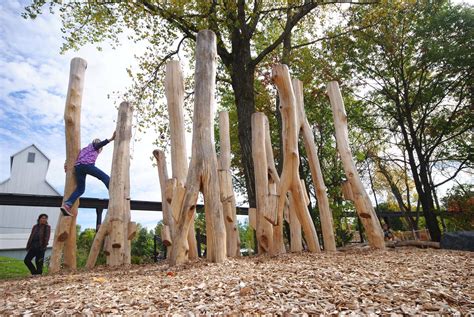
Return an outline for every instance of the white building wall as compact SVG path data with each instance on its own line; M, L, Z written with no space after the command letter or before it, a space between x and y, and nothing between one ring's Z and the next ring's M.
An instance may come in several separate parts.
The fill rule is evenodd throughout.
M56 196L60 194L45 180L49 164L49 160L36 146L31 145L13 156L10 178L0 184L0 192L7 193L46 195L52 195ZM32 227L37 221L38 216L42 213L48 214L48 221L52 229L50 243L51 247L54 233L59 215L59 208L47 207L0 206L0 250L24 249L26 245ZM35 157L34 162L27 162L28 157L28 153L35 153Z

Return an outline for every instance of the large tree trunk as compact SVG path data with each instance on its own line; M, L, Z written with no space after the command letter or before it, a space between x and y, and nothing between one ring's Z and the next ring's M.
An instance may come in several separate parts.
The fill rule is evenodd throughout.
M383 232L380 223L370 200L364 188L356 168L353 160L348 138L347 116L345 112L342 96L340 92L338 83L333 81L329 83L327 89L332 109L336 134L337 147L340 154L346 176L350 184L357 213L363 224L368 237L369 243L373 248L384 249L385 245Z
M312 252L320 252L320 248L318 239L315 228L308 210L304 203L304 196L299 176L299 161L298 138L298 131L296 115L296 102L287 66L279 64L273 67L272 72L272 78L278 90L280 98L280 107L283 120L283 132L284 138L283 142L284 158L282 175L280 179L280 185L278 191L279 198L278 203L278 213L282 212L285 205L287 192L291 192L295 206L296 213L303 229L308 248Z
M70 73L68 90L65 107L64 118L65 122L66 154L66 164L67 168L64 194L64 198L69 197L76 188L76 182L74 170L74 165L80 150L80 123L82 96L84 85L84 79L87 62L80 58L73 58L70 65ZM78 211L79 200L78 199L72 207L71 212L74 216L66 217L60 213L55 233L53 244L53 248L49 268L49 272L54 273L59 272L61 265L61 256L64 247L64 266L70 269L76 269L76 219Z
M184 184L188 171L188 165L186 149L186 145L184 121L183 109L184 101L184 81L179 61L169 61L166 67L165 90L169 115L171 140L171 151L172 177L176 179L178 183ZM191 259L197 259L197 245L194 227L194 215L193 217L193 225L189 226L188 238L187 236L189 249L188 257Z
M251 64L251 56L250 45L239 39L240 35L233 37L233 48L235 48L233 53L234 59L232 63L231 70L232 85L234 93L238 118L238 135L241 151L242 162L249 204L250 208L256 206L255 182L254 169L252 157L252 147L251 116L255 112L254 75L255 69Z
M219 182L217 172L217 161L213 131L213 118L216 71L216 41L215 34L208 30L198 32L196 51L195 85L195 103L193 123L193 133L192 156L186 182L184 200L179 215L175 236L173 237L174 243L170 257L170 264L173 265L185 262L187 257L186 238L195 210L199 190L203 192L206 217L207 259L213 262L223 262L226 257L226 235L222 207L220 200Z

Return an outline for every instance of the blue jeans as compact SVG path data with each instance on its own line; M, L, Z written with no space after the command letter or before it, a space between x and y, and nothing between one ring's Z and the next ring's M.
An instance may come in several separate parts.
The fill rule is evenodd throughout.
M97 178L102 181L108 190L110 180L109 176L102 171L93 164L80 164L75 166L75 174L77 185L76 189L71 195L64 203L70 206L72 206L75 202L85 191L85 181L88 174L93 176Z

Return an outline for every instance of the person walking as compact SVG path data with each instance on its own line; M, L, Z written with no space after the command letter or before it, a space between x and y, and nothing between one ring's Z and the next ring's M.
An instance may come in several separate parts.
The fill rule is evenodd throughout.
M27 243L26 250L28 251L25 257L24 262L28 268L32 275L41 275L42 273L45 252L49 241L51 229L48 223L48 214L40 214L38 218L37 223L33 227L29 238ZM36 267L32 264L32 259L35 258Z

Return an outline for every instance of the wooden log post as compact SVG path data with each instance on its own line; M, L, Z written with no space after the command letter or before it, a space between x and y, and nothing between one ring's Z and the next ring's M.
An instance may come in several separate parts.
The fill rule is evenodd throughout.
M266 116L264 121L265 141L265 150L267 165L269 189L268 206L270 212L276 216L276 221L273 227L273 248L271 252L272 255L282 254L286 252L283 236L283 226L284 210L278 211L278 202L279 198L278 193L278 188L280 185L280 179L275 164L271 140L269 122ZM285 210L288 206L288 200L285 200Z
M186 262L186 238L194 215L199 189L203 192L206 217L207 257L211 262L223 262L226 257L226 234L222 206L220 199L219 182L217 172L217 161L213 131L213 118L217 56L216 41L215 34L209 30L202 30L197 34L195 80L195 100L193 124L192 156L186 182L184 202L181 209L175 235L173 239L174 243L170 258L170 265Z
M119 107L115 138L109 190L109 202L107 216L96 235L93 242L86 266L89 269L94 267L102 244L107 234L110 241L107 250L110 254L107 257L107 263L112 266L116 266L124 264L127 259L124 254L125 250L125 243L128 243L128 230L125 232L124 217L124 211L127 207L124 202L128 200L125 182L130 181L126 174L126 169L129 164L129 150L131 135L131 127L133 107L127 102L122 102ZM128 221L125 226L128 228Z
M303 250L302 239L302 234L301 225L297 216L295 209L295 204L292 197L291 192L289 195L289 207L290 241L290 252L300 252Z
M327 189L324 182L313 134L304 110L303 89L303 85L301 81L293 78L292 83L296 100L298 123L303 138L311 172L312 180L315 187L316 194L321 223L325 251L336 251L336 246L332 213L330 209L327 194Z
M298 138L298 130L296 116L296 102L287 66L280 64L274 66L272 70L272 78L278 90L280 99L280 111L282 115L283 155L284 159L282 175L280 179L278 209L279 214L284 209L287 192L292 192L295 210L302 227L309 251L314 252L320 252L320 248L317 234L315 228L308 210L304 203L304 198L299 179L299 161Z
M170 123L171 153L172 177L177 179L177 182L183 184L185 183L188 170L184 121L183 109L184 101L184 82L181 68L178 60L173 60L168 62L166 66L165 87L165 93L166 97ZM188 257L191 259L197 259L197 245L194 225L189 227L188 237ZM183 195L180 202L175 202L175 206L182 206ZM174 233L174 227L170 230ZM194 214L193 216L193 224L194 222Z
M124 202L123 217L124 221L123 223L125 236L124 237L123 264L131 264L131 240L129 237L135 235L134 231L130 232L129 229L133 230L133 226L131 221L130 200L130 147L129 145L124 148L123 156L125 161L123 165L124 183L124 191L123 204ZM131 138L131 129L132 113L130 116L130 140Z
M237 221L235 196L233 189L231 171L231 150L229 128L229 121L228 112L224 111L219 113L219 126L220 148L220 154L218 160L218 169L220 188L220 197L222 204L226 230L226 241L227 257L236 257L240 256L240 240Z
M270 253L273 249L273 225L264 217L269 213L268 210L269 207L268 202L269 191L268 182L268 174L267 159L265 145L265 122L266 116L262 113L257 112L252 114L251 120L252 132L252 153L254 165L256 200L256 212L257 210L256 221L257 249L259 254Z
M64 199L70 196L76 187L76 181L74 171L74 164L80 150L81 141L80 136L80 123L82 99L84 84L85 71L87 67L87 62L83 59L75 57L71 60L68 90L66 99L64 116L65 126L66 148L66 177L64 195ZM71 209L72 217L65 217L60 212L54 238L52 254L50 259L49 272L54 273L59 272L61 265L61 257L64 249L64 266L70 269L76 269L76 221L78 210L79 200L77 200Z
M333 81L328 83L327 92L331 103L335 127L337 147L340 154L346 176L350 184L357 213L362 221L365 230L367 234L370 246L379 249L385 249L384 237L382 229L371 202L364 188L353 160L348 138L348 133L347 118L341 93L337 82Z
M153 154L156 160L160 184L162 200L163 216L163 223L162 240L163 244L167 247L167 257L168 259L171 251L170 247L172 244L172 236L174 232L175 222L172 215L171 208L172 194L176 185L176 179L168 179L168 173L165 153L161 150L154 150Z

